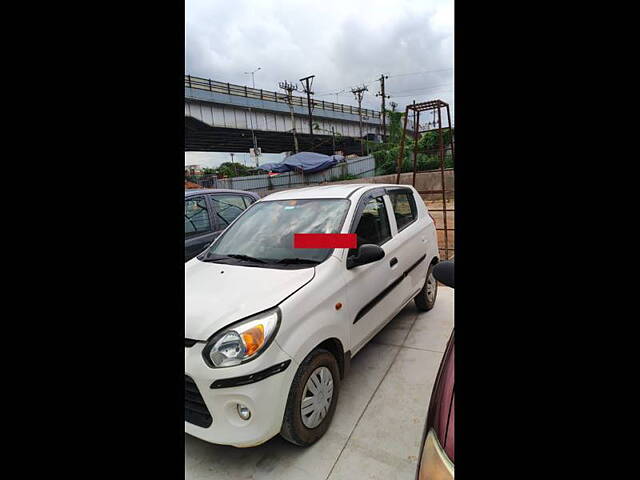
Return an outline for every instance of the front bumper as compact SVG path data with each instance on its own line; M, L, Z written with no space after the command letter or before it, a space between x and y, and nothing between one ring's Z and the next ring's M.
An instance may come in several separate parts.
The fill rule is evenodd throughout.
M420 465L417 477L417 480L454 480L454 465L449 459L441 446L433 429L430 429L426 438L421 457Z
M226 368L209 368L201 357L205 343L196 343L193 347L185 348L185 375L192 379L200 394L212 419L208 427L198 426L185 420L185 432L193 436L212 443L244 447L254 446L265 442L280 432L290 386L298 366L274 341L258 358L245 364ZM239 386L211 388L212 383L223 384L225 379L249 376L275 366L281 365L290 360L286 369L255 382ZM240 402L251 410L251 417L247 420L241 419L237 411L237 406Z

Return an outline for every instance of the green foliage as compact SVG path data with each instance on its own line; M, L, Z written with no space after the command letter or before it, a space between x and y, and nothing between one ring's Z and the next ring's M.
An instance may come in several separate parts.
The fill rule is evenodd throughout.
M401 138L403 126L402 125L402 112L387 111L386 116L388 120L388 129L389 143L395 144L399 144Z
M422 137L419 139L418 144L419 149L423 151L436 150L439 146L440 141L438 131L432 130L422 134ZM450 144L452 132L448 129L443 131L442 138L442 142L445 147Z
M251 170L255 170L255 167L248 167L242 164L234 162L224 162L216 169L215 173L220 177L235 177L252 175Z
M367 142L368 149L376 160L376 175L382 175L396 173L403 127L402 112L387 112L388 123L388 141L384 143ZM440 168L440 158L438 153L439 137L437 131L430 131L422 134L418 141L417 167L418 171L434 170ZM414 140L407 135L405 141L403 160L401 166L401 172L413 172L413 156ZM453 162L450 153L446 151L445 158L445 168L453 168ZM443 142L445 146L449 143L452 133L448 130L443 132Z

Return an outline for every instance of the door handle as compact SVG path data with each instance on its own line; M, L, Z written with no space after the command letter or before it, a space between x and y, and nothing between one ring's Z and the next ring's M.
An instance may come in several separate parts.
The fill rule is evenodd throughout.
M396 257L395 257L390 260L390 267L392 267L398 263L398 261Z

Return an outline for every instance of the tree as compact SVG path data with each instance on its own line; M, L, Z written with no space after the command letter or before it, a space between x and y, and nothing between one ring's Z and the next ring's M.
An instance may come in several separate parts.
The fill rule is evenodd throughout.
M382 175L396 173L399 152L403 129L403 112L397 112L387 111L389 122L389 137L387 142L383 143L368 142L369 149L376 161L376 175ZM421 171L438 169L440 165L440 159L438 151L439 139L437 131L429 131L422 134L418 140L417 170ZM401 168L402 172L413 172L413 153L414 141L410 135L406 135L404 153ZM444 129L443 136L443 142L446 147L449 143L452 132ZM445 158L445 168L453 168L453 160L448 154Z
M251 175L250 168L242 164L234 162L223 162L216 170L216 174L220 177L231 177L246 176Z

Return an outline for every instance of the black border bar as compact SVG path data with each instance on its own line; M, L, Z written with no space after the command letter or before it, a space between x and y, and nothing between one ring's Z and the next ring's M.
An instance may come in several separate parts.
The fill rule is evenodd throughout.
M236 387L254 383L286 370L291 362L291 360L287 360L278 364L256 373L240 377L236 377L217 380L212 383L210 387L212 389Z

